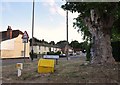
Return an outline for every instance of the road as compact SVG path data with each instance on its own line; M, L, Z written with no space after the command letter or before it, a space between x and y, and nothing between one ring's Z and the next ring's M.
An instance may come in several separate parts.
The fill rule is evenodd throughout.
M2 62L2 66L4 66L18 63L24 63L24 59L3 59ZM84 56L77 55L75 56L69 56L70 58L71 59L83 57L86 57ZM29 59L25 59L25 62L31 62L31 60ZM36 61L38 61L38 59L34 59L33 62ZM63 58L59 58L62 59L63 59L63 60L67 58L65 57Z

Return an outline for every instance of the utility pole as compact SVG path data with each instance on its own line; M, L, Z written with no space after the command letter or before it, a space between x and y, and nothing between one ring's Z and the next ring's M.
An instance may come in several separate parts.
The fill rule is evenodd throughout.
M68 59L68 10L66 10L66 32L67 36L66 34L67 38L67 44L66 42L67 50L66 48L67 52L66 51L67 61ZM67 3L67 2L66 1L66 3Z
M34 2L35 4L34 0L33 1L33 5L32 18L32 47L31 52L32 56L31 54L31 59L33 62L33 56L34 50L33 49L33 45L34 39L33 41L34 29Z

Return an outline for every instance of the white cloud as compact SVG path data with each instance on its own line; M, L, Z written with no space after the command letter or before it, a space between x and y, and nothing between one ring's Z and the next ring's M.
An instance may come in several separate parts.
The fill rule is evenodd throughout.
M56 9L57 13L64 17L66 16L66 11L65 11L61 8L56 5Z
M50 22L54 22L53 17L51 16L49 16L50 20Z
M50 8L49 9L50 13L54 15L55 13L56 15L56 9L52 7Z
M58 7L58 2L54 1L56 0L50 0L52 1L48 1L50 2L48 3L44 2L43 5L45 3L45 6L49 8L50 14L53 15L59 14L60 16L65 17L63 20L63 22L61 22L57 28L58 29L51 30L50 28L48 29L43 29L47 27L43 27L42 29L39 29L40 31L41 32L39 33L36 33L36 37L38 34L40 34L39 37L39 39L44 39L48 41L51 41L46 39L56 40L54 41L57 42L61 40L66 40L66 10L65 12L59 5ZM68 32L69 36L68 39L69 37L69 42L73 40L79 40L77 41L82 42L82 38L80 33L78 33L76 29L73 28L73 18L76 18L78 15L78 13L73 13L69 12L68 15L69 32L69 34ZM49 17L52 22L54 19L54 17ZM54 38L54 39L51 38L55 37ZM38 31L35 32L40 32ZM41 27L40 25L39 27Z
M55 0L45 0L42 2L49 4L47 5L53 6L55 4Z
M60 5L59 7L57 3L60 3L54 0L47 0L44 2L43 3L44 6L48 6L50 13L54 15L57 14L61 15L62 17L66 17L66 11L64 11L61 7ZM77 17L78 13L73 13L69 12L69 18L73 18ZM63 1L63 3L64 3L64 2Z

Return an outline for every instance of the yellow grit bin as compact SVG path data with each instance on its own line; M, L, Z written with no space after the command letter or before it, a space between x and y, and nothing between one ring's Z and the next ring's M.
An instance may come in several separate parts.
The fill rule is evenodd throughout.
M39 59L38 64L38 73L53 73L54 71L54 63L55 63L53 59Z

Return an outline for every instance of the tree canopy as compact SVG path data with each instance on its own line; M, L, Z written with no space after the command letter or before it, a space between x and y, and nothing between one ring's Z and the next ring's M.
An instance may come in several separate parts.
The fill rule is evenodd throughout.
M76 22L73 23L73 26L83 33L84 37L82 38L86 40L86 41L90 41L92 43L89 50L91 53L91 63L99 64L110 63L114 63L115 61L112 55L111 42L111 40L118 40L120 39L119 35L120 31L120 23L119 25L120 19L120 2L87 2L66 2L66 4L61 7L65 10L69 10L71 12L78 12L79 14L77 18L75 18Z
M99 2L67 2L66 4L61 6L64 10L68 10L73 13L74 12L78 12L79 14L79 15L76 19L75 17L76 22L73 23L73 25L76 29L77 27L79 32L80 30L84 36L83 35L83 39L87 40L91 40L90 37L91 39L91 34L89 33L88 28L85 24L84 21L85 18L90 16L90 10L92 9L96 9L97 13L98 13L100 18L97 20L101 19L103 22L107 20L108 18L106 17L112 16L111 22L114 22L113 25L111 23L113 29L112 30L112 40L120 40L120 23L119 25L120 19L120 2L101 2L103 3Z

